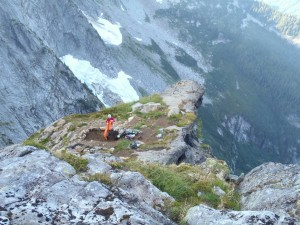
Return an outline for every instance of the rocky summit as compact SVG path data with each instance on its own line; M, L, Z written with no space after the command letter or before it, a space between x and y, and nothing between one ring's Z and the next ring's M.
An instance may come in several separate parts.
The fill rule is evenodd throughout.
M201 128L197 122L197 113L205 88L194 81L181 81L168 88L165 92L142 98L138 101L119 105L96 112L82 115L76 114L62 118L34 134L21 145L13 145L0 149L0 224L46 224L144 224L155 225L163 224L170 225L183 223L191 225L212 224L245 224L254 225L258 224L295 225L299 224L299 170L298 166L269 163L256 168L244 177L234 178L225 162L212 157L210 148L199 141ZM105 121L109 113L116 119L107 141L104 139Z

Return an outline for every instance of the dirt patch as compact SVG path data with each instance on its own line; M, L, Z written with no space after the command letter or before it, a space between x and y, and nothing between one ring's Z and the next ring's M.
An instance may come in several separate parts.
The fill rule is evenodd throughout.
M162 127L164 128L175 124L170 122L169 121L167 116L162 116L157 119L153 121L153 125Z
M142 133L141 135L137 137L138 139L139 140L140 140L146 144L149 144L157 141L156 132L152 128L146 127L141 129Z
M85 139L83 140L88 141L92 141L90 140L97 141L116 141L117 139L118 132L116 131L109 131L108 136L108 140L105 139L103 133L104 135L104 131L103 131L99 129L91 129L86 135Z

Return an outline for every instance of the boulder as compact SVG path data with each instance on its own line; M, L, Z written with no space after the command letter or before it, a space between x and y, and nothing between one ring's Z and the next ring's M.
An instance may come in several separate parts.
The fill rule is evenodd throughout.
M216 210L207 206L203 205L199 205L189 209L185 218L188 225L201 225L205 224L214 225L257 225L266 224L281 225L285 224L292 225L296 225L297 223L295 219L291 218L287 215L283 216L276 215L275 213L268 211L240 211L220 210Z
M255 168L247 174L239 186L239 192L241 195L242 210L270 210L278 214L287 213L291 216L300 219L300 165L285 165L278 163L265 163Z
M133 113L134 111L138 111L142 113L147 113L151 112L156 111L160 108L161 108L161 104L159 103L149 102L145 104L142 104L138 102L131 106L132 108Z
M130 195L135 195L140 202L144 202L154 208L156 208L162 210L165 206L165 201L171 202L175 201L173 197L169 196L166 192L162 192L150 182L146 180L144 176L137 172L132 172L129 171L125 172L115 173L111 174L111 178L113 185L127 191L127 193L132 194Z
M204 87L195 81L187 80L183 80L179 82L178 82L171 87L165 90L162 94L163 101L166 103L169 109L169 113L168 116L170 116L174 114L178 114L180 111L187 112L196 112L196 111L200 104L205 91Z

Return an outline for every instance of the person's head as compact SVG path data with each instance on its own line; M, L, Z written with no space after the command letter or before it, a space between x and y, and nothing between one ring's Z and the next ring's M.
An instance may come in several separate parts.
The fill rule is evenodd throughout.
M109 115L106 117L111 118L111 114L107 114Z

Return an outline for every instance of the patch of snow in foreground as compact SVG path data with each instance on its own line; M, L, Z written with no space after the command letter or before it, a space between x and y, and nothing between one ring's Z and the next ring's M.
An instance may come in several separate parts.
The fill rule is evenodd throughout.
M102 39L106 44L117 45L117 46L121 44L122 42L122 34L120 30L121 26L119 23L114 24L107 20L102 18L98 18L98 21L93 20L90 18L88 18L89 22L91 23L94 28L98 33Z
M86 84L93 92L104 104L105 106L109 106L109 104L105 102L103 95L104 93L104 89L108 89L117 95L121 98L123 102L129 102L134 101L140 99L137 93L131 85L129 81L132 77L126 74L122 71L119 72L117 78L111 78L101 72L98 68L94 68L89 61L75 59L72 55L66 55L60 58L71 70L74 74L81 82Z

